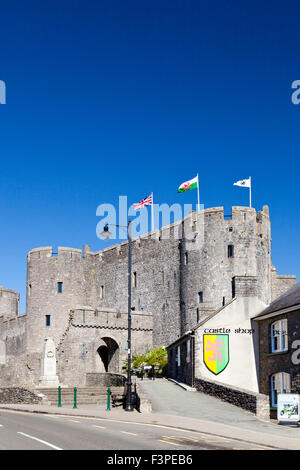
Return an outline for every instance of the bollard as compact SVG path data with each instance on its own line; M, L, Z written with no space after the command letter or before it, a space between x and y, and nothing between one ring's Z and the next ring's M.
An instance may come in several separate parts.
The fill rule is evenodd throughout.
M61 388L59 385L58 390L58 407L62 407L61 398Z
M76 409L77 407L77 387L74 387L74 404L73 409Z
M107 409L105 410L110 411L111 411L110 405L110 401L111 391L110 387L108 387L107 392Z

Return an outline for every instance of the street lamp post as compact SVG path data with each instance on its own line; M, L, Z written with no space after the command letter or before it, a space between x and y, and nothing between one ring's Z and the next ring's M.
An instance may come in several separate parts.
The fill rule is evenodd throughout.
M127 342L128 356L127 379L127 385L126 402L125 411L133 411L133 407L131 401L132 393L131 386L132 388L131 377L131 299L132 277L132 255L131 222L129 218L127 227L119 225L109 224L116 227L121 228L127 229L128 245L128 333ZM103 228L103 232L98 235L103 238L109 238L113 235L109 231L107 223Z
M129 219L127 228L128 242L128 345L127 343L128 351L128 359L127 382L127 397L125 411L133 411L131 400L131 385L132 387L131 380L131 299L132 277L132 255L131 232L131 219Z

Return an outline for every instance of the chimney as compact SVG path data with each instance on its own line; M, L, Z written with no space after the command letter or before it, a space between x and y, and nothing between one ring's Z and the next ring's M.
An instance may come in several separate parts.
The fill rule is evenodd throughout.
M258 296L257 277L253 276L234 276L232 282L232 297L256 297Z

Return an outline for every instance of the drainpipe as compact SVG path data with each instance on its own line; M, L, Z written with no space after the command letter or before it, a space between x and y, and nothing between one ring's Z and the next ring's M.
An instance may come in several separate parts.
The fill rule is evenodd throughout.
M195 333L191 334L191 359L192 377L192 387L194 387L195 383Z

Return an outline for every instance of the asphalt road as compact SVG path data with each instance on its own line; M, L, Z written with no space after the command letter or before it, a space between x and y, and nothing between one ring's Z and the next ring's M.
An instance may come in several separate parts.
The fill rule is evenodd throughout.
M40 414L4 410L0 411L0 450L173 450L223 450L227 449L246 450L264 450L272 448L250 443L241 440L225 438L220 436L171 427L140 423L131 423L111 419L78 417L64 415Z

